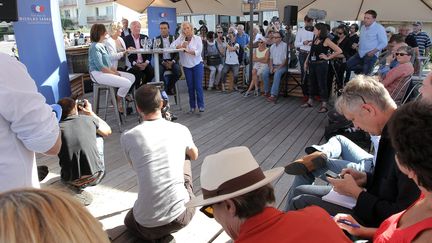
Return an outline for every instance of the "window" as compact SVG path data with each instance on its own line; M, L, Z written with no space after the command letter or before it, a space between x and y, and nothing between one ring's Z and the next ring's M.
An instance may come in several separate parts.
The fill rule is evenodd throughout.
M113 6L107 6L106 9L106 15L109 16L113 16Z
M71 15L70 17L70 10L64 10L64 17L68 19L70 19Z
M96 16L99 16L99 8L97 6L95 9Z

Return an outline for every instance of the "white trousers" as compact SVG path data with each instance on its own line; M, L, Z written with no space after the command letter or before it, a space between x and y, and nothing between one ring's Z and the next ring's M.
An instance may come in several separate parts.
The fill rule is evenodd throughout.
M115 87L119 88L117 94L117 95L121 97L125 97L127 94L130 88L135 81L135 77L133 74L125 72L119 71L119 72L121 76L118 76L113 74L105 73L98 71L92 71L91 73L97 83L101 84Z
M221 77L221 73L223 66L224 65L220 64L216 66L208 66L208 67L210 70L209 81L209 85L208 85L210 88L214 86L214 85L218 85L220 81ZM217 71L217 75L216 76L216 71ZM215 78L216 77L216 80Z

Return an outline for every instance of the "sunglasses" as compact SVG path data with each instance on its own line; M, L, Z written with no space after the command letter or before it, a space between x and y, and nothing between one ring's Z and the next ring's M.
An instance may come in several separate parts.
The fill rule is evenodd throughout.
M219 34L223 34L223 32L216 32Z
M260 44L261 44L265 43L262 41L257 42Z
M395 53L396 56L403 56L401 57L406 56L404 55L411 56L409 54L405 53Z
M277 37L273 37L271 38L277 39L282 37L279 36Z
M345 34L342 32L337 32L338 36L339 35Z
M363 104L367 104L367 103L363 96L359 94L355 93L351 91L347 92L342 92L342 95L345 96L353 96L361 98L361 99L363 103Z
M204 206L200 208L200 211L208 217L210 218L214 218L213 210L213 206L212 208L213 205L206 205L208 206Z

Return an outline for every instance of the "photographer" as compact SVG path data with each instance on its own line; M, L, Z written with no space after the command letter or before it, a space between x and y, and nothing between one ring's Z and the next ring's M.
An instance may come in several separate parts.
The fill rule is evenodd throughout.
M92 107L88 100L77 100L77 103L70 97L59 99L58 104L61 106L63 111L61 120L59 125L62 132L62 144L60 152L58 155L61 169L61 178L64 183L71 186L74 191L78 194L82 194L82 189L90 185L95 185L99 183L104 176L105 170L103 155L103 139L96 136L99 135L105 137L111 134L111 129L107 123L100 118L92 111ZM91 199L91 195L84 195L84 204L90 204Z

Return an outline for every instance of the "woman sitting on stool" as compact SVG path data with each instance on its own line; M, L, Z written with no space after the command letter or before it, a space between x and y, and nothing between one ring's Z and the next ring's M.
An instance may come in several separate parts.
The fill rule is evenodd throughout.
M111 86L119 88L117 94L117 101L119 112L123 112L123 109L121 99L125 97L129 89L134 82L135 78L132 74L124 72L120 72L113 68L111 62L111 58L103 42L105 40L107 33L105 26L102 24L94 24L91 29L90 36L92 43L89 49L89 68L90 74L94 77L94 81L100 84Z

